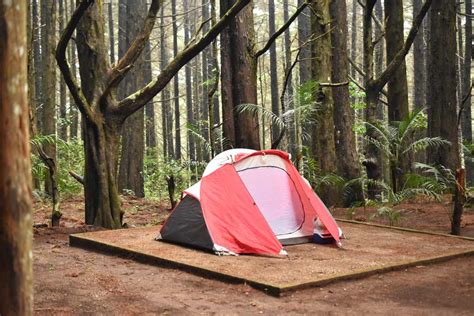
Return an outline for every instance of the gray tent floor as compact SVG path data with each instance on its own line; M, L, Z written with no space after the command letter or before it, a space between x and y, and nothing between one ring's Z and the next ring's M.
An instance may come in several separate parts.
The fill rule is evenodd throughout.
M249 255L219 257L213 254L172 244L154 240L161 226L92 232L70 235L70 245L134 259L138 261L165 267L179 269L206 277L234 283L245 283L276 296L299 289L321 286L332 282L363 277L378 273L435 263L462 256L474 255L474 239L422 232L408 229L398 229L385 226L338 220L347 238L343 242L342 250L330 245L319 245L311 243L285 247L289 255L283 258Z

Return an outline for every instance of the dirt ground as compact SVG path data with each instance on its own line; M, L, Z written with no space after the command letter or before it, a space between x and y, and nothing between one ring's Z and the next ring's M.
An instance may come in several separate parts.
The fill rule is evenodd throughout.
M342 282L315 289L299 291L280 298L271 297L246 285L225 283L206 279L180 271L141 264L130 260L86 251L68 246L68 235L75 232L95 230L83 225L83 203L81 198L72 198L63 203L63 227L55 229L47 228L35 228L34 255L35 297L35 313L41 315L98 314L132 315L157 314L300 314L319 312L331 314L441 314L473 315L474 307L474 257L461 258L434 265L417 267L401 271L372 276L361 280ZM405 205L400 226L428 229L445 232L449 230L449 218L446 213L436 212L436 205L414 204ZM125 220L129 226L143 226L161 223L168 213L166 205L158 202L126 198L123 203L127 213ZM38 201L34 217L35 224L47 223L48 206ZM468 210L464 219L464 231L471 232L474 221L472 210ZM336 214L340 212L344 218L345 210L336 210ZM365 219L370 219L368 210ZM432 220L427 224L424 220Z

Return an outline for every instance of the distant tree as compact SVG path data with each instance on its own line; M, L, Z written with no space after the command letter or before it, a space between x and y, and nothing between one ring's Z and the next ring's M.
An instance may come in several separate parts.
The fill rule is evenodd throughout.
M67 131L68 127L67 118L67 89L64 81L60 79L59 83L60 87L59 92L59 117L58 132L58 136L61 140L68 141L68 135ZM64 27L66 16L65 0L59 0L58 2L59 6L58 10L59 14L59 28L61 31Z
M111 228L121 228L123 214L118 195L117 172L117 163L120 139L120 131L124 122L129 116L143 108L156 94L162 91L175 74L205 47L210 44L239 11L248 4L250 0L240 0L205 34L191 43L163 68L160 74L142 88L121 99L117 99L117 86L124 79L143 51L153 29L161 1L153 0L142 28L122 58L111 66L108 59L104 33L105 23L101 3L90 0L81 0L62 34L56 53L56 58L65 81L74 98L76 105L81 112L83 120L85 155L85 167L84 182L86 223ZM66 59L66 47L77 27L76 40L78 47L81 81L81 89L71 73L70 66Z
M123 192L125 190L138 197L144 197L144 180L143 175L144 153L144 109L142 108L126 118L122 128L121 154L118 174L119 192ZM147 10L146 0L123 0L122 4L121 13L119 17L120 30L121 36L119 36L119 58L123 58L126 53L129 46L139 33L141 29L139 21L143 21L146 18ZM136 60L133 69L129 70L129 75L122 81L122 85L118 86L122 89L122 96L124 97L132 93L146 84L144 76L146 71L146 66L145 53L142 53Z
M273 113L278 116L280 112L280 108L278 86L277 54L276 51L276 44L272 43L269 48L270 76L270 84L271 104L271 108ZM268 0L268 10L269 14L268 18L269 32L270 35L274 34L276 30L275 27L275 5L274 0ZM280 133L278 125L274 124L272 127L271 139L273 143L279 138Z
M41 18L42 30L41 35L42 39L41 44L42 60L41 64L43 68L42 71L42 102L43 106L42 115L42 128L41 133L44 135L56 135L56 67L54 57L54 51L56 43L56 1L52 0L41 0ZM44 150L47 156L56 161L56 147L54 141L44 145ZM52 181L50 177L45 177L45 192L52 196Z
M0 314L5 316L14 315L31 315L33 311L32 250L32 227L31 174L29 140L29 130L27 86L27 18L27 1L0 1L0 143L0 247L1 251L0 260Z
M181 159L181 132L180 109L179 82L179 77L177 73L174 77L173 86L174 111L175 123L175 153L174 158L178 160ZM172 16L173 40L173 57L176 57L178 53L178 29L176 11L176 0L171 0Z
M364 80L366 93L366 120L370 123L375 123L377 120L377 106L380 94L383 88L395 73L399 66L403 63L408 52L413 42L419 28L433 0L426 0L413 22L411 29L402 47L380 75L375 78L374 71L374 63L373 59L374 53L374 44L372 34L372 30L373 10L377 0L367 0L364 7L364 13L363 17L364 25L363 31L364 45L364 68L365 76ZM364 165L365 165L369 179L381 179L381 166L380 155L378 155L376 147L369 144L366 149ZM374 199L377 192L374 188L370 188L368 193L370 198ZM367 131L367 137L373 137L373 132L370 128Z

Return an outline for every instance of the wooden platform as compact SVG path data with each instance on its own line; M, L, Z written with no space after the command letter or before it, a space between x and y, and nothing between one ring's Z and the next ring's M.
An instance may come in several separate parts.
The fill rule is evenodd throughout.
M434 263L461 256L474 255L474 239L462 238L403 229L394 229L377 225L351 223L347 221L339 222L347 238L343 242L344 248L340 249L326 245L307 244L285 247L289 254L288 258L277 258L243 255L245 256L227 256L221 257L208 253L154 240L160 228L159 226L152 227L93 232L70 235L70 245L83 248L131 258L135 260L164 267L180 269L202 276L235 283L246 283L269 294L277 296L289 291L322 285L340 280L359 278L373 274L415 266Z

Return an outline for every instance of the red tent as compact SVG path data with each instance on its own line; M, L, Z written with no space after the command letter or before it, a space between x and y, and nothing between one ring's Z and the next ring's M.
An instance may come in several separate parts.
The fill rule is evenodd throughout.
M224 152L215 157L206 168L201 181L184 191L184 196L164 224L157 239L211 250L219 254L268 254L273 255L286 254L282 245L308 242L313 235L316 220L339 246L341 231L326 207L291 162L287 153L276 150L257 151L244 149L233 149Z

